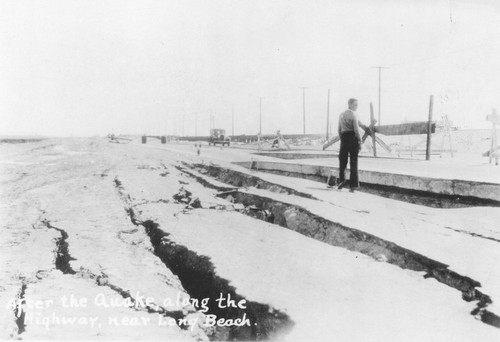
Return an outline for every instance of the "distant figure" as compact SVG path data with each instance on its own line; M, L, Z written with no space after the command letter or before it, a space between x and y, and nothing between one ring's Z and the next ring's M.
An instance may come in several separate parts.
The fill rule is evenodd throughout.
M338 133L341 141L339 157L339 182L338 189L342 189L347 183L345 176L345 172L347 165L348 158L350 158L350 178L349 182L350 186L350 191L354 192L355 188L359 188L358 169L358 155L361 148L361 139L356 111L358 107L358 103L357 99L351 98L348 102L348 109L339 115Z
M280 133L280 130L277 130L276 135L275 137L272 145L271 148L279 148L279 144L280 140L282 137Z

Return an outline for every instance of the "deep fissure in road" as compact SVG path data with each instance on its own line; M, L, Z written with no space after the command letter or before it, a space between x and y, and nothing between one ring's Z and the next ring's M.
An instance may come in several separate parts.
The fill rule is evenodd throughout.
M75 274L76 272L71 268L70 263L71 260L77 260L70 256L68 241L67 243L68 236L67 232L63 229L55 227L47 220L42 220L42 222L47 228L56 230L60 232L61 236L60 238L57 238L56 245L57 249L56 250L56 257L55 261L56 269L60 270L64 274Z
M132 222L145 228L154 248L154 252L162 261L180 280L184 288L190 296L200 301L206 298L210 298L208 305L208 314L214 315L218 318L237 320L247 316L250 325L223 327L217 327L213 334L209 336L211 340L264 340L277 337L288 330L293 324L287 315L264 304L246 300L244 309L238 307L220 308L214 301L222 295L225 299L229 297L237 303L246 298L237 293L235 288L229 285L229 281L217 275L214 266L208 257L195 253L184 246L180 245L169 239L169 234L160 229L158 223L148 220L144 222L137 221L132 210L128 210Z
M239 187L254 187L260 189L266 189L278 193L283 193L311 199L318 199L307 193L301 192L291 188L266 181L258 177L241 172L213 165L201 164L197 164L191 165L183 161L183 165L192 168L196 168L209 175L219 180L224 183ZM178 167L179 170L186 171L179 167Z
M492 303L491 298L477 289L481 284L477 281L449 270L447 265L431 259L391 242L353 228L347 227L339 223L330 221L316 215L301 207L269 198L245 192L241 192L236 189L228 192L226 187L221 187L210 182L206 175L210 175L219 181L233 185L248 186L247 179L256 177L237 172L233 172L221 168L220 172L217 172L218 166L197 164L193 168L201 168L205 174L203 178L183 168L178 168L195 179L204 186L221 191L219 197L228 198L232 202L243 204L246 208L240 212L249 216L293 230L299 233L334 246L341 247L367 255L379 261L384 261L395 265L403 269L426 272L425 278L433 278L440 282L460 291L464 301L477 301L476 308L470 313L485 323L500 328L500 317L486 309L488 305ZM269 190L284 193L285 188L266 182L265 187ZM252 178L249 183L256 184Z
M228 280L217 275L214 265L208 257L196 253L185 246L178 244L170 239L168 234L160 228L159 224L151 220L141 221L136 218L135 210L128 205L125 209L133 225L143 226L154 248L154 253L179 279L183 287L190 296L200 302L209 297L207 314L228 320L241 320L246 316L250 325L245 324L240 326L234 325L229 327L217 326L209 336L210 340L239 340L243 341L252 340L262 340L275 339L286 333L293 325L291 319L285 314L264 304L247 300L237 292L235 288L229 284ZM216 301L220 296L229 297L237 303L245 299L245 308L234 307L220 308ZM184 198L188 198L186 204L193 208L189 203L193 202L189 191L181 191L173 197L182 204ZM119 179L115 177L115 185L118 189L122 198L130 198L125 192L122 184ZM131 204L126 201L127 205Z
M25 322L25 314L24 305L15 305L14 310L14 312L16 324L18 328L17 334L18 336L24 332L25 332L26 327ZM24 279L22 279L22 283L19 292L17 296L17 303L21 303L24 304L27 285Z

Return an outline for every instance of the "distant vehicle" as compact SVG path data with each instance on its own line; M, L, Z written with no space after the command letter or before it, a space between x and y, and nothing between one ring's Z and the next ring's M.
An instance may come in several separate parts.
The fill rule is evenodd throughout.
M223 129L211 129L210 132L209 145L214 145L219 144L230 146L230 138L225 136L225 130Z

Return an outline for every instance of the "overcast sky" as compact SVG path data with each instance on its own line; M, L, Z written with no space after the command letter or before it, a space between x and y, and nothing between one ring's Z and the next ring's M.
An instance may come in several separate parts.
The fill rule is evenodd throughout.
M68 136L85 136L111 133L195 135L195 119L198 135L208 135L211 114L215 116L215 126L231 131L231 112L234 105L235 134L256 134L259 130L259 97L262 97L263 132L302 133L302 87L306 87L306 133L326 133L327 91L331 89L330 113L334 123L350 97L359 98L359 114L362 121L369 122L369 102L373 103L378 116L378 71L373 66L386 66L382 73L382 124L400 123L404 120L427 120L430 94L435 96L434 117L438 119L445 113L460 127L489 127L485 119L494 106L500 108L500 1L424 1L420 0L342 1L327 0L205 1L123 1L50 1L1 0L0 8L0 134L34 134Z

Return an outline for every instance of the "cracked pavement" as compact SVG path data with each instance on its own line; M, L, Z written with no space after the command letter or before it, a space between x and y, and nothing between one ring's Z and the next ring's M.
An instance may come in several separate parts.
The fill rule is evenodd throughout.
M497 245L497 234L484 214L475 221L469 215L484 209L474 208L440 211L385 199L377 199L388 207L367 207L366 203L375 199L374 195L359 194L366 202L360 203L347 195L315 191L312 182L273 175L252 174L247 184L228 184L229 178L216 179L217 173L203 172L204 157L131 145L108 144L98 139L67 139L4 147L2 158L0 213L2 218L0 249L4 271L0 276L0 301L5 304L16 300L54 302L48 307L27 307L22 318L13 307L2 305L0 319L1 339L144 339L197 340L237 338L282 337L289 341L320 340L332 335L339 341L364 341L370 338L416 340L469 340L479 336L485 341L498 339L499 329L482 323L469 313L477 307L477 301L468 302L462 299L460 291L423 276L427 274L389 264L387 255L376 255L329 244L298 233L307 228L307 220L295 209L286 210L286 205L308 211L317 216L389 241L456 268L447 258L453 244L444 244L445 250L425 250L425 235L419 235L420 229L441 242L449 236L476 247ZM211 330L200 325L206 314L188 301L175 301L177 297L201 299L205 291L232 293L254 304L253 323L263 324L264 328ZM460 273L487 284L490 291L497 282L494 272L487 274L461 266ZM49 325L42 318L63 317L81 322ZM285 208L287 228L274 223L281 207ZM257 199L266 197L271 207L262 207ZM242 199L247 194L258 201L250 205ZM151 298L150 304L137 306L145 297ZM345 218L357 214L358 221L350 222ZM486 212L498 215L498 208L488 208ZM63 305L61 298L73 301L71 305ZM171 318L175 324L158 324ZM498 255L489 254L491 264ZM88 298L88 305L78 302ZM475 222L482 222L472 230Z

